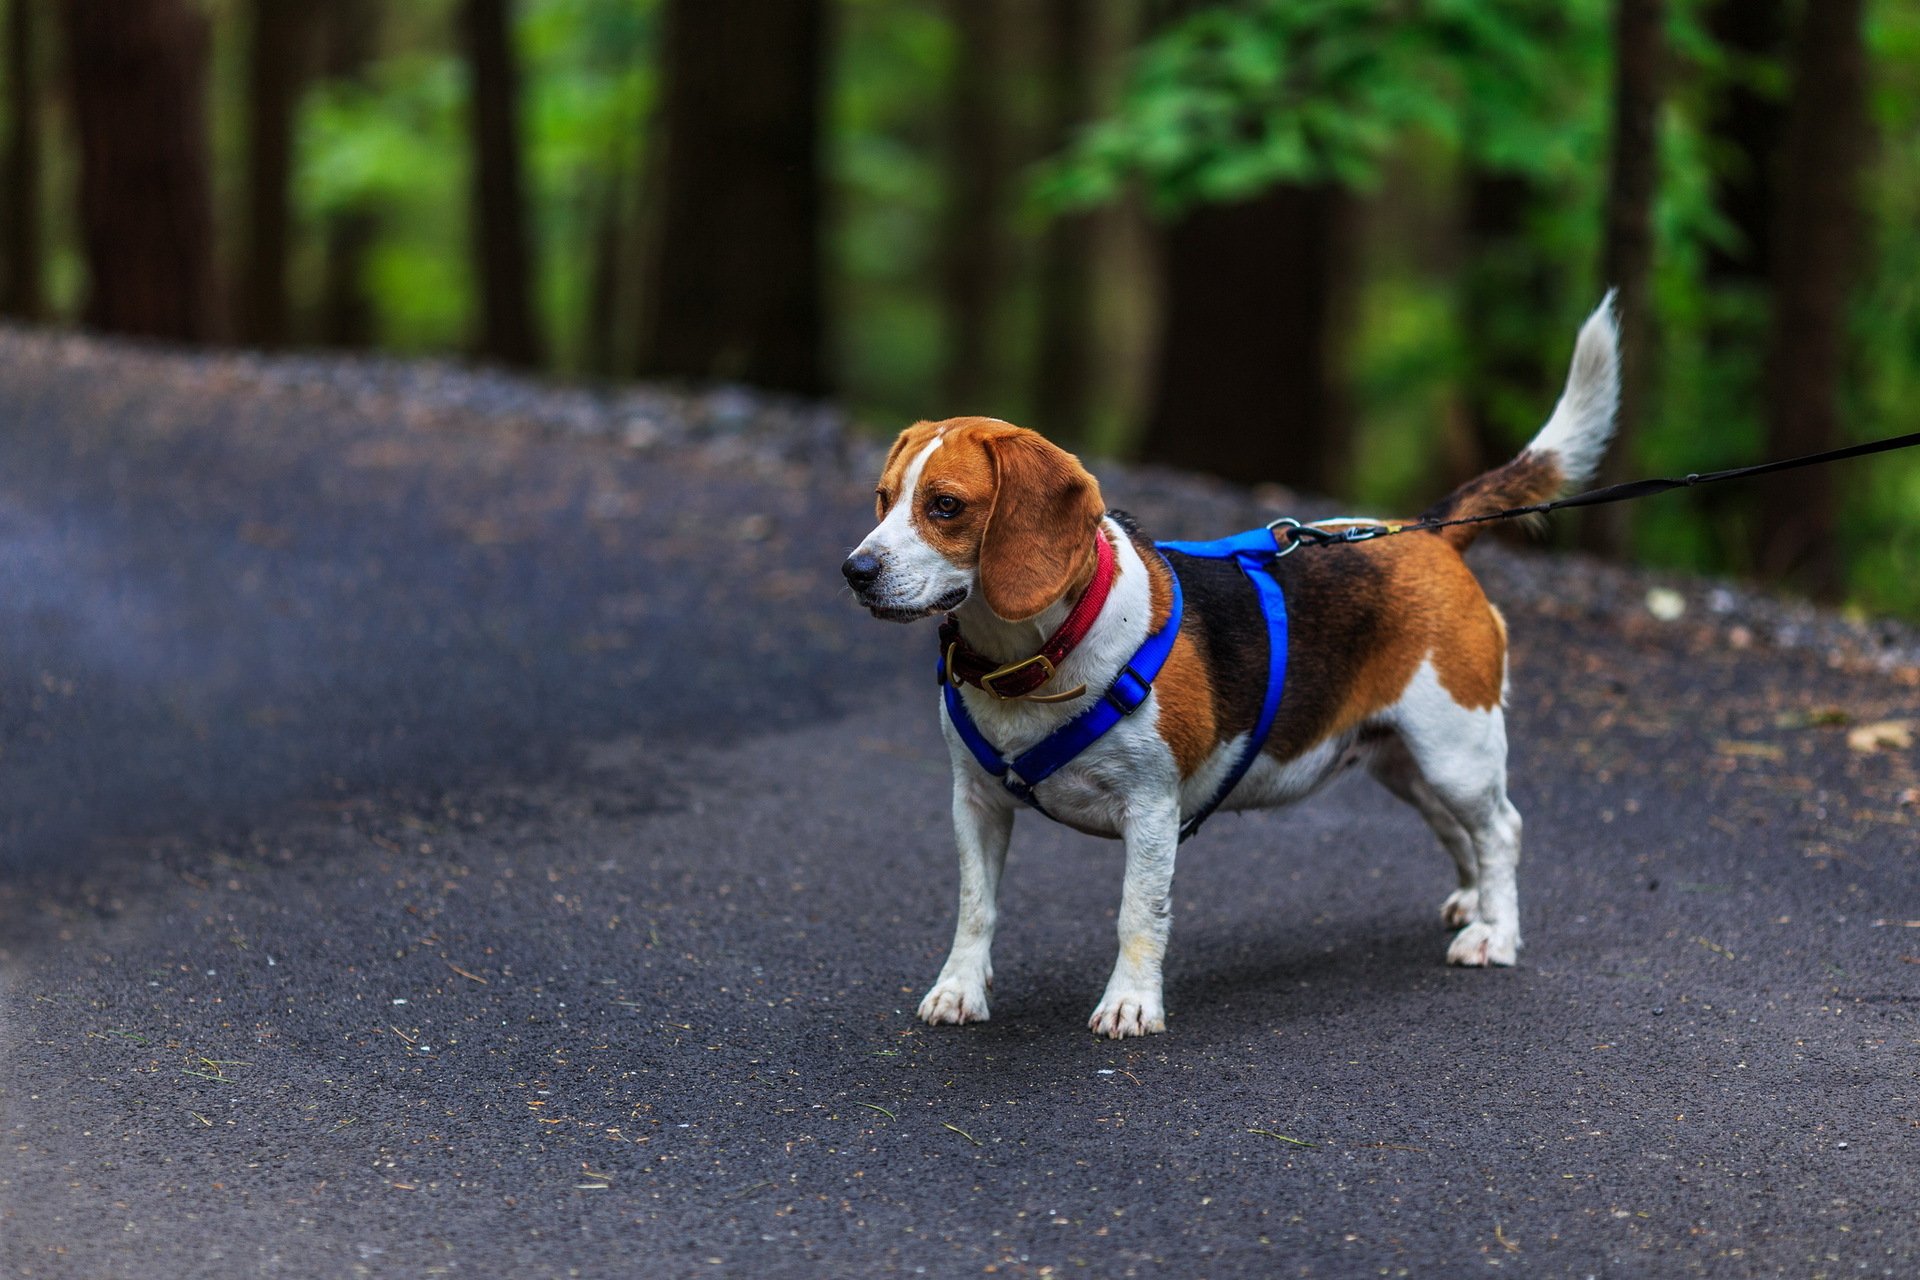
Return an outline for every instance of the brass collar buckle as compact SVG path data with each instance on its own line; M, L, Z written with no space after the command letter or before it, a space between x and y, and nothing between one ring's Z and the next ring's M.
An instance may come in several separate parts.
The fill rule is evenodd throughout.
M1005 694L995 686L995 682L1012 676L1037 664L1044 668L1045 675L1036 688L1053 678L1056 670L1053 662L1044 654L1036 654L1028 658L1004 665L979 677L978 688L1000 701L1025 700L1041 703L1055 703L1074 699L1085 693L1087 687L1082 684L1069 691L1048 695L1032 692L1021 694ZM949 678L958 686L962 681L954 660L957 641L949 646L946 665Z

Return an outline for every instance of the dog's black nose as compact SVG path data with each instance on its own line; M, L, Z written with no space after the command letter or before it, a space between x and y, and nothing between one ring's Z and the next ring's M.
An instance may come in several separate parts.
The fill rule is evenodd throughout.
M851 587L858 591L862 591L872 586L882 572L882 565L878 557L865 553L855 553L847 558L842 567L843 574Z

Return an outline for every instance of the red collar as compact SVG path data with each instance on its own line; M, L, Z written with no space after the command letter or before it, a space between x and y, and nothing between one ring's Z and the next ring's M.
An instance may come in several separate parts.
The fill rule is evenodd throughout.
M961 637L958 621L950 614L940 627L945 679L970 684L1002 700L1025 699L1037 702L1058 702L1077 697L1086 690L1084 685L1069 691L1040 696L1035 692L1053 678L1056 668L1089 633L1107 599L1115 576L1115 556L1107 537L1097 532L1095 537L1097 562L1094 576L1059 628L1047 639L1037 654L1002 666L972 650Z

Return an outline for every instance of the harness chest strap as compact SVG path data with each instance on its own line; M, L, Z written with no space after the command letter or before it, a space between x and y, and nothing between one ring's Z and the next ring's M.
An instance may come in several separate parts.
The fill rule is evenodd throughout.
M1252 582L1268 627L1268 682L1259 716L1232 768L1209 800L1181 823L1179 839L1190 837L1242 779L1264 746L1284 691L1288 638L1284 595L1269 568L1280 548L1271 529L1261 529L1209 543L1156 543L1168 570L1171 594L1169 614L1161 629L1149 636L1098 700L1010 762L987 740L972 717L945 664L951 642L943 643L938 672L949 719L970 753L987 773L1000 779L1009 792L1045 815L1034 788L1067 764L1144 703L1177 638L1185 609L1179 576L1165 559L1167 550L1201 559L1233 559Z
M1171 575L1172 589L1170 612L1164 625L1148 638L1124 666L1101 697L1010 762L981 733L956 685L946 677L943 661L941 678L948 715L969 751L987 772L999 778L1012 794L1036 808L1041 808L1033 789L1074 758L1144 703L1177 638L1184 607L1178 578Z

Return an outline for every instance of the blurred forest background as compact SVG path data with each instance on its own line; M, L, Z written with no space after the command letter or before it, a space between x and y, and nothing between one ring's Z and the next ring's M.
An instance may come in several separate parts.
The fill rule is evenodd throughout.
M151 0L0 0L0 315L180 342L461 354L565 377L727 380L841 401L881 431L918 418L981 412L1031 425L1070 445L1339 496L1380 514L1415 511L1452 482L1512 455L1550 408L1580 316L1616 284L1627 334L1627 396L1610 478L1707 470L1913 430L1920 421L1920 3L1909 0ZM1920 457L1901 455L1614 508L1560 533L1592 549L1659 564L1738 573L1876 610L1920 616Z

